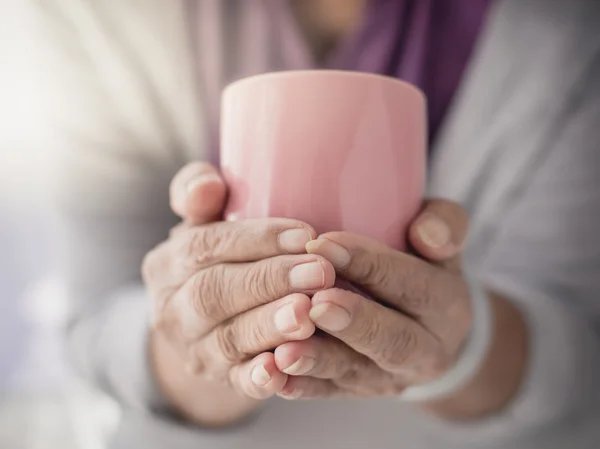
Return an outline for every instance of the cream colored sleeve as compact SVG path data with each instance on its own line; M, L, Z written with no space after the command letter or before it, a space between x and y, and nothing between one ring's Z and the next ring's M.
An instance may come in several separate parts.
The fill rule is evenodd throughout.
M128 406L148 408L159 402L146 359L149 302L140 279L140 265L145 254L166 237L176 220L169 210L168 185L175 172L191 159L199 158L202 142L201 121L192 70L193 60L187 44L183 12L177 2L139 1L40 0L33 2L44 52L45 85L52 96L45 113L51 132L49 143L52 178L50 188L61 219L62 276L67 280L70 304L69 342L73 361L81 374Z

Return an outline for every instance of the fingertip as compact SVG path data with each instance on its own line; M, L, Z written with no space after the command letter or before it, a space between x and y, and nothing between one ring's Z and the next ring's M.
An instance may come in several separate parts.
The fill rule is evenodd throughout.
M332 288L320 291L314 294L311 299L311 308L319 304L330 302L337 302L341 300L338 298L346 293L352 293L348 291L340 288L334 287L336 288Z
M304 382L304 378L295 376L289 376L286 383L278 394L278 396L284 399L289 400L293 400L298 399L302 397L304 393L304 388L303 386Z
M314 365L316 358L310 341L304 341L302 342L288 342L276 348L274 352L274 359L277 367L280 371L290 375L299 375L306 374Z
M430 199L425 202L424 208L409 228L409 242L418 253L426 258L436 261L445 261L458 255L461 251L467 235L469 226L468 214L460 204L444 199Z
M303 318L304 316L308 316L308 312L311 306L311 299L306 294L300 293L293 293L286 297L294 306L296 313L299 318Z
M202 162L193 162L183 167L175 176L171 182L170 187L170 202L173 212L185 219L189 219L189 215L188 206L191 196L197 195L197 191L207 189L207 194L214 194L223 197L225 192L225 184L215 167L210 164ZM222 203L224 198L221 198Z
M450 259L459 254L461 250L460 246L456 245L453 240L452 230L450 226L442 219L429 212L425 212L413 223L409 229L409 240L411 245L416 251L420 255L430 260L439 261Z
M297 301L295 305L296 313L299 323L300 327L300 331L294 337L299 340L304 340L310 338L315 332L316 328L309 315L312 305L311 299L306 295L303 294L297 297Z
M312 305L309 315L310 319L314 322L316 327L329 333L333 332L336 333L344 330L352 323L355 318L364 319L368 313L372 313L373 302L356 293L342 289L336 288L323 291L313 296L312 301Z
M298 293L294 293L286 297L281 300L283 304L276 312L274 318L275 325L279 332L285 335L286 338L297 340L303 340L312 336L316 329L309 316L309 312L311 308L311 299L306 295Z
M322 289L327 289L332 287L335 285L336 277L336 272L335 268L329 260L322 256L317 254L313 254L317 259L321 265L323 269L323 285Z
M187 192L185 208L185 216L187 219L197 223L204 223L212 220L219 216L222 212L226 201L227 189L223 180L217 173L212 173L194 180L187 188Z
M317 239L311 241L306 244L306 253L319 255L323 257L331 263L335 269L342 270L350 263L351 257L350 252L340 244L321 236Z
M281 372L277 367L275 362L273 353L264 353L257 356L251 361L246 364L246 368L242 370L240 382L243 391L249 396L256 399L265 399L270 397L281 391L287 381L287 374Z
M293 348L292 344L295 342L287 342L277 347L274 351L274 359L276 366L279 370L283 372L286 368L293 364L293 360L294 356L293 352Z

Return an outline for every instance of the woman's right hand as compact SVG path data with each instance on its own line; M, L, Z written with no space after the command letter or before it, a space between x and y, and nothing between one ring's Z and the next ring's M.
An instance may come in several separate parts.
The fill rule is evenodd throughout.
M288 377L276 369L272 350L285 342L306 339L314 333L315 328L308 316L310 305L309 294L333 286L335 275L332 265L320 256L305 254L305 244L317 236L308 224L288 219L264 219L216 222L222 211L226 196L226 187L215 169L206 164L194 163L181 170L171 184L171 207L185 221L171 232L170 237L147 255L143 264L143 278L154 302L154 316L151 343L151 358L156 378L161 390L181 414L201 425L226 425L241 418L254 409L259 401L281 391Z

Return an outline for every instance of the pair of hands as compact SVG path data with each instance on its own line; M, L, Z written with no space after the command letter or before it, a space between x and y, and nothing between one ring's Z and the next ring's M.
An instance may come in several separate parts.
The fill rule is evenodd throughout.
M264 399L276 394L289 399L322 397L342 395L366 397L398 394L408 386L430 381L444 373L453 363L470 329L471 313L468 289L460 273L458 255L467 230L467 218L459 206L443 201L429 201L411 226L407 237L418 257L393 250L372 239L343 232L332 232L318 237L310 225L291 219L262 219L227 222L218 221L226 199L226 187L216 170L208 165L194 162L181 170L171 184L171 207L183 220L166 241L149 253L143 263L143 277L154 301L154 330L175 349L193 376L216 386L233 390L242 397ZM334 288L336 275L362 287L376 302L351 291Z

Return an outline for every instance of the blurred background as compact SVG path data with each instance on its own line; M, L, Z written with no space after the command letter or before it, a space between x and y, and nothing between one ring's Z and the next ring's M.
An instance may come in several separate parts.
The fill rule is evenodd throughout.
M44 76L38 63L44 56L33 43L32 14L20 0L0 0L0 449L100 449L118 418L118 409L108 400L80 384L71 374L67 364L62 330L65 323L66 302L61 283L53 274L56 251L52 244L55 221L44 195L48 160L43 151L46 135L44 123L38 120L47 100L42 88Z

